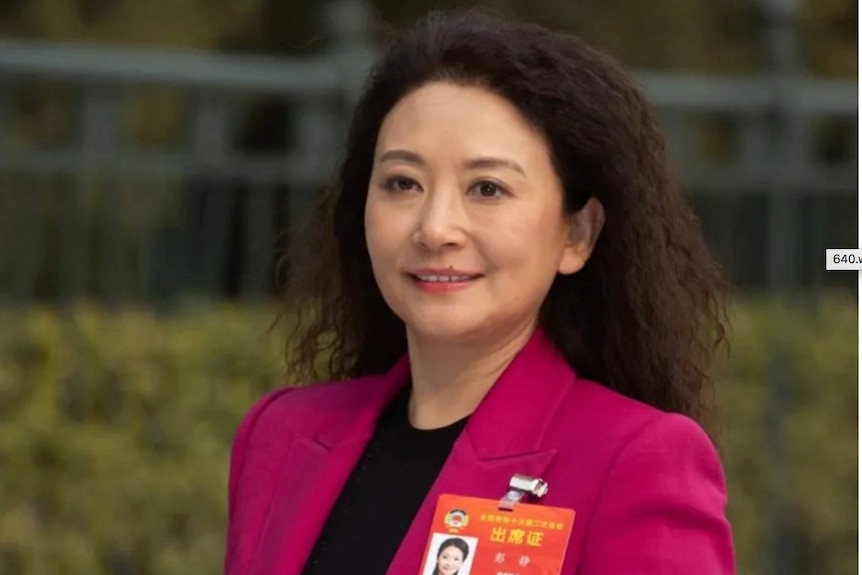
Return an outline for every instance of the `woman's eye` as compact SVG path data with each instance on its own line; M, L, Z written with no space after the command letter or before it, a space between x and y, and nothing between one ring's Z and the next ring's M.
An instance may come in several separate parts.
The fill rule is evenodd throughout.
M476 192L483 198L492 198L496 197L504 191L500 186L492 182L479 182L475 187Z
M393 191L410 191L417 185L415 181L409 178L401 177L394 177L387 180L385 184L386 189Z

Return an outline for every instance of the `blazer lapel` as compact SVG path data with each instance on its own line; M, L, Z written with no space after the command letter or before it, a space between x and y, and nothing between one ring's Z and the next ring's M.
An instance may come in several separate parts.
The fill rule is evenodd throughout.
M260 543L258 559L251 573L258 575L296 575L301 573L325 522L373 432L379 415L401 386L408 381L409 365L405 357L386 375L362 386L360 408L345 410L343 417L328 418L320 433L307 437L297 437L282 460L279 480Z
M386 575L411 575L419 573L429 532L439 528L431 524L439 496L444 493L498 499L507 491L511 476L519 473L541 478L554 459L555 450L541 448L545 432L563 398L573 389L576 375L542 330L538 330L501 376L472 415L414 520Z

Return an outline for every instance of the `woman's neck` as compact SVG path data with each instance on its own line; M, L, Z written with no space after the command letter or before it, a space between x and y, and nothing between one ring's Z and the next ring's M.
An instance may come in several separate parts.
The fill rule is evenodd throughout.
M409 407L409 418L412 425L419 429L433 429L443 427L470 415L499 377L532 336L537 323L533 321L510 332L508 336L488 342L469 344L432 341L408 333L408 350L411 364L412 392Z

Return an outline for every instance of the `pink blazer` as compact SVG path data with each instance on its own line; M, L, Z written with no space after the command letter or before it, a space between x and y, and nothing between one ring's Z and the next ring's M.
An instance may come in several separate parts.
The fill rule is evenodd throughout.
M727 497L724 475L715 449L700 427L684 416L663 413L577 376L541 331L537 332L476 408L397 551L386 575L418 575L437 497L444 493L500 499L515 472L541 477L549 483L549 492L540 503L575 509L576 517L562 573L568 575L728 575L736 572L731 530L725 514ZM393 395L409 381L409 363L405 356L386 375L272 392L257 402L240 423L230 459L229 513L225 570L226 575L299 575L334 504L373 431L376 419Z

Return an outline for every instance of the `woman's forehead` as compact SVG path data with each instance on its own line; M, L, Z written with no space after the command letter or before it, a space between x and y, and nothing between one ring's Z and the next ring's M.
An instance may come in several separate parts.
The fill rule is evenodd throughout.
M545 139L508 100L484 88L436 82L424 86L408 94L396 104L384 120L378 137L376 155L378 159L393 149L402 149L417 155L458 155L476 157L500 157L515 156L528 162L533 155L537 161L548 151Z

